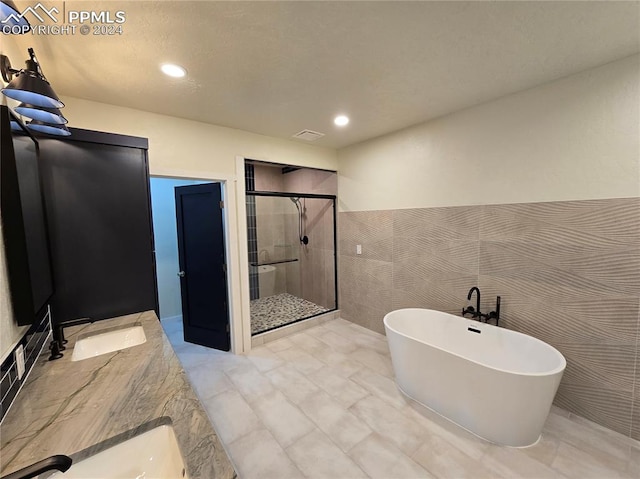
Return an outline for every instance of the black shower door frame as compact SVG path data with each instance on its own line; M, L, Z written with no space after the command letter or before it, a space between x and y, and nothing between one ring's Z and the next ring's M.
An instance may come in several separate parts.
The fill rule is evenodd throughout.
M246 191L246 196L273 197L315 199L324 199L332 201L333 217L333 242L334 264L334 298L335 307L327 311L298 319L286 324L287 325L293 324L338 310L338 275L337 252L337 217L336 196L332 195L301 193L269 192L270 191ZM285 326L283 325L268 329L259 333L261 334Z

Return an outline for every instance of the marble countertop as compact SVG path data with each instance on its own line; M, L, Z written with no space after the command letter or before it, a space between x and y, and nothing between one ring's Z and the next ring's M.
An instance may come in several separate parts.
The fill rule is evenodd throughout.
M46 350L39 358L28 380L0 426L0 474L4 475L55 454L66 454L78 461L95 444L107 444L111 438L135 434L149 427L148 423L170 418L182 452L190 479L235 478L236 474L204 410L189 383L185 373L153 311L151 311L64 329L69 342L63 358L49 362ZM129 324L142 324L147 339L145 343L134 347L76 362L70 360L77 335Z

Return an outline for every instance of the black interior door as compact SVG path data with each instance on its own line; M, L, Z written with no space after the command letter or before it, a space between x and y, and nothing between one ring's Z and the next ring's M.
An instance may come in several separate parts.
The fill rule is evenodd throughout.
M228 316L226 272L221 194L221 185L217 183L210 183L175 188L178 241L184 336L185 341L226 351L230 351L229 320Z

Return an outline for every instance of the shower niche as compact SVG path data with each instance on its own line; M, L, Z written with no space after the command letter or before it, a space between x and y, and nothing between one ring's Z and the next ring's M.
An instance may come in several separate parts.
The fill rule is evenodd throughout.
M337 309L336 226L336 198L337 180L335 172L270 164L249 161L245 164L249 263L251 327L252 335L260 334L290 324L317 316Z

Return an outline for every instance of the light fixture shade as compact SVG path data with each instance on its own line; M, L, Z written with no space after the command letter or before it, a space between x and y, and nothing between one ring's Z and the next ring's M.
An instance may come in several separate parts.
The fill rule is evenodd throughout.
M52 124L66 124L68 121L57 108L51 108L37 107L33 105L25 103L22 103L14 109L18 114L36 120Z
M43 79L41 75L34 71L26 70L21 70L16 76L5 88L1 90L4 95L8 97L37 107L54 108L63 108L65 104L61 102L48 82Z
M7 25L11 27L17 26L22 28L16 29L11 29L11 33L26 33L30 31L31 27L27 19L21 15L15 4L12 0L2 0L0 3L0 21L3 25Z
M57 124L51 124L35 120L26 123L27 128L41 133L45 133L50 135L63 136L69 136L72 134L65 125Z

